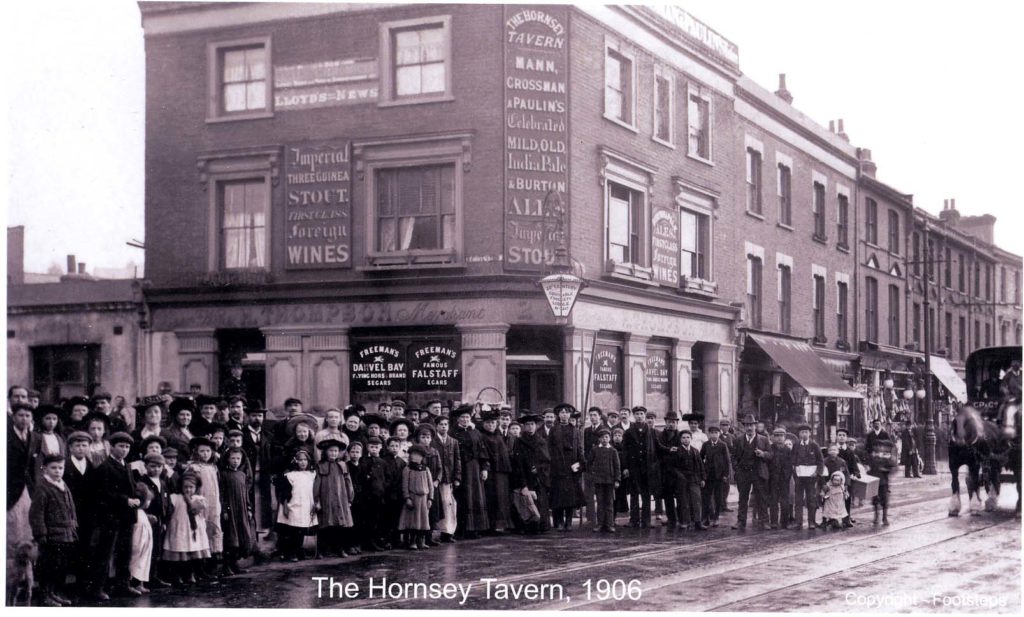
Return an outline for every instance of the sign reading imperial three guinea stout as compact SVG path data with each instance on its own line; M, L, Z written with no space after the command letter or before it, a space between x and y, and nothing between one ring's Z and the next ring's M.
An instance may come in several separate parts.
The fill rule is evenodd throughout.
M565 9L560 7L505 6L504 13L505 200L505 262L508 269L540 272L553 260L555 248L564 241L562 235L567 234L568 182L568 35Z
M351 177L349 144L346 140L317 143L291 145L286 148L286 180L285 237L286 269L319 269L351 267L350 213Z

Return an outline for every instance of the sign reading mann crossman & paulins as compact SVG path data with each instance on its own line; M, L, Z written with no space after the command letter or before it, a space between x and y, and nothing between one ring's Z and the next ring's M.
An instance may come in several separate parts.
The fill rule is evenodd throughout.
M350 210L351 184L350 150L348 140L291 145L286 148L285 238L285 269L308 269L351 268Z
M568 38L565 8L556 7L506 6L504 34L505 188L505 263L507 269L541 272L553 259L555 250L568 232L568 85Z

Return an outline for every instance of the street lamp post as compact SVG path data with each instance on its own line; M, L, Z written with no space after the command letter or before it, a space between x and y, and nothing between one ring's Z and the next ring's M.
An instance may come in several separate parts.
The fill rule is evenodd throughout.
M932 395L932 384L931 361L932 345L929 280L929 271L927 266L925 272L925 290L923 303L924 321L924 354L925 368L924 372L925 390L925 430L923 459L924 467L922 472L927 475L933 475L937 473L936 466L936 446L937 440ZM927 220L924 226L924 254L930 259L931 254L929 233Z

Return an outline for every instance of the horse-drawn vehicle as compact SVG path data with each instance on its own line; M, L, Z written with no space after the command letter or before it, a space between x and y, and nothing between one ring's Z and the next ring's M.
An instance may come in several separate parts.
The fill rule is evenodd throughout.
M988 495L985 510L995 510L1003 480L1011 479L1015 482L1017 491L1016 514L1021 514L1021 361L1022 347L994 347L977 350L968 357L966 365L966 379L969 400L958 411L951 424L949 448L949 463L952 493L949 511L950 516L958 516L960 507L959 468L966 465L968 469L967 487L973 513L981 509L980 488L984 487ZM1004 467L1012 474L1004 478L1003 473Z

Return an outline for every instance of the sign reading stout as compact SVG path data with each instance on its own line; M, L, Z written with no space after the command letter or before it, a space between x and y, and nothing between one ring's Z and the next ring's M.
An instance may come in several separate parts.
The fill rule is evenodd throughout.
M286 148L285 247L286 269L322 269L351 267L350 211L351 181L350 150L348 141L333 141L324 143L291 145Z
M649 349L647 353L645 369L646 394L669 394L670 390L669 376L670 372L669 354L668 350L653 350Z
M351 361L351 383L352 391L359 392L379 391L402 392L406 391L407 364L403 347L396 343L360 343L353 346Z
M409 390L415 392L435 390L442 391L462 391L460 345L454 340L415 342L409 349L408 355L409 371Z
M598 344L595 350L593 373L593 391L598 393L603 392L621 393L622 387L622 375L621 350L616 346Z
M274 110L281 111L339 106L377 101L378 97L378 61L374 58L324 61L306 64L274 67Z
M567 244L568 222L568 69L566 11L564 7L505 6L504 48L505 176L505 261L507 269L541 272L553 260L555 248L561 243Z
M678 214L675 210L661 209L655 209L652 219L651 233L652 239L652 266L654 278L657 282L675 287L679 285L679 254L680 248Z

